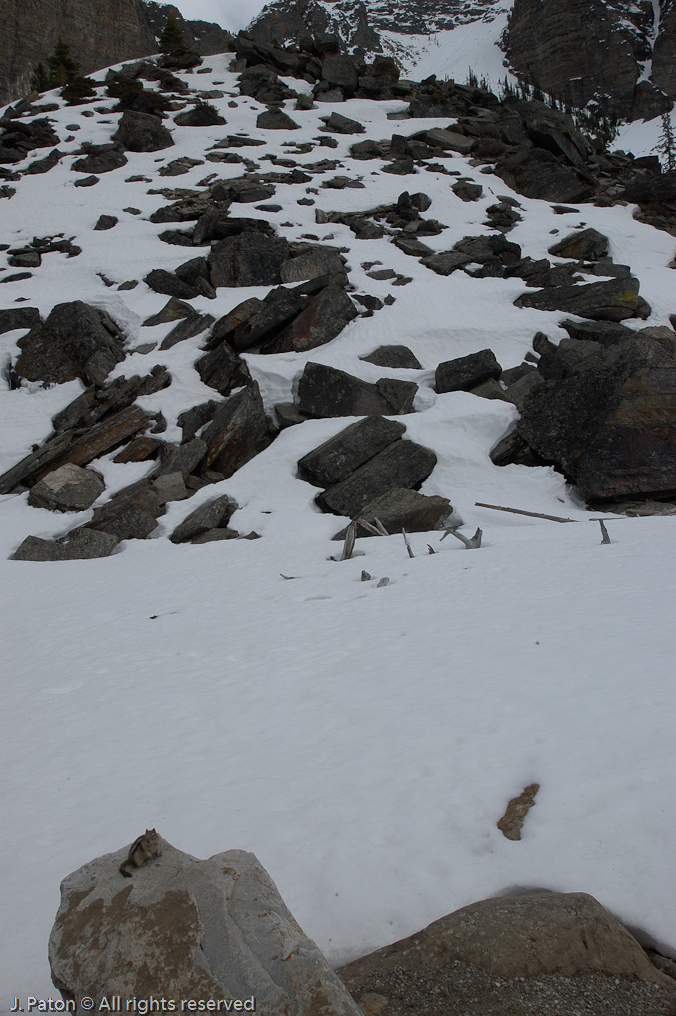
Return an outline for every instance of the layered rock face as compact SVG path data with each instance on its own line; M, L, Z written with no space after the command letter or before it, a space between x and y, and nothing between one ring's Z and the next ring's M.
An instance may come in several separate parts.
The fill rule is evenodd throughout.
M575 106L582 107L597 94L607 96L609 108L624 119L651 118L670 109L676 90L676 71L674 67L674 37L676 33L676 6L663 14L661 27L655 46L657 69L653 63L652 81L639 81L643 61L650 59L652 51L653 11L617 0L601 5L577 0L515 0L508 31L508 55L513 68L528 81Z
M147 21L153 34L158 37L163 30L166 19L169 13L173 13L182 28L185 41L190 50L204 56L224 52L229 49L232 38L231 34L217 24L198 20L185 20L179 10L171 4L158 3L153 0L142 0L142 7Z
M39 61L44 63L53 50L59 36L70 48L71 56L80 63L84 74L115 63L156 52L156 42L147 24L141 5L135 0L24 0L20 3L3 3L0 9L0 26L4 43L0 49L0 105L9 102L30 90L31 71Z

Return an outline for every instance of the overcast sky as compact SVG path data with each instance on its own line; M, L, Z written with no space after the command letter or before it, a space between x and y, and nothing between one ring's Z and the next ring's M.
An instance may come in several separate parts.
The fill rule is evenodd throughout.
M170 0L181 12L186 19L198 19L215 22L232 31L238 31L246 26L265 4L265 0Z

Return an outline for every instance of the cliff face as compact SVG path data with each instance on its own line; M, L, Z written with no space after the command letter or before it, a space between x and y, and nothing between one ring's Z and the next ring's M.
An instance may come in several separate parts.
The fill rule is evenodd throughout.
M203 56L226 52L231 48L233 35L217 24L198 20L185 20L179 10L172 5L159 3L154 0L142 0L141 4L150 29L155 36L159 36L163 30L166 19L169 13L173 13L182 28L186 45L193 51Z
M654 117L672 106L664 91L673 99L676 94L676 70L674 66L674 36L676 32L676 5L666 14L655 47L657 66L653 64L652 81L640 81L643 63L653 55L654 14L652 4L634 3L629 0L611 0L601 3L596 0L515 0L508 31L508 57L513 68L531 82L576 106L583 106L596 95L608 96L608 107L623 118Z
M30 72L39 61L44 63L53 50L59 36L70 46L71 56L80 62L84 74L121 61L147 55L156 51L156 43L138 0L0 0L0 30L2 41L0 52L0 105L11 101L30 91Z

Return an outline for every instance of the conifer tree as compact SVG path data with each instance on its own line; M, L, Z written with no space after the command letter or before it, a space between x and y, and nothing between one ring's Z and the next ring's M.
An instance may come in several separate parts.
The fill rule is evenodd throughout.
M38 92L42 92L47 91L51 87L48 74L43 63L39 62L32 72L31 77L31 85L32 89Z
M161 53L168 54L179 54L185 52L187 48L185 42L183 32L175 15L171 11L167 17L165 24L159 39L159 47Z
M676 142L669 112L665 112L661 117L662 123L662 129L660 137L654 150L662 157L663 163L666 167L667 171L672 171L676 170Z
M59 36L52 55L48 59L48 64L50 69L49 78L49 87L55 87L64 86L78 76L80 71L80 64L73 60L70 56L70 47L64 43L61 37Z

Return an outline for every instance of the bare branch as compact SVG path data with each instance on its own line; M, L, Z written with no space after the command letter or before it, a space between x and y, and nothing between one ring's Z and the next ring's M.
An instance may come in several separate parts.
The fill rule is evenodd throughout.
M352 556L354 548L356 536L357 524L355 520L350 522L347 528L341 560L349 560Z
M431 555L436 554L436 552L433 547L429 544L427 544L428 548L428 553Z
M545 519L562 523L580 521L541 513L533 512L507 507L476 502L475 506L485 507L493 510L497 510L526 516Z
M381 578L377 584L377 588L383 587L388 585L389 583L389 578L385 576Z
M609 535L606 527L603 520L598 519L600 525L602 536L602 545L609 544L611 543Z
M389 536L388 532L378 517L374 517L374 522L376 526L380 531L380 535L385 536Z
M440 541L441 543L449 533L454 536L464 544L466 549L476 549L481 547L482 529L478 528L472 538L468 538L453 529L447 529Z
M359 516L356 520L357 523L373 535L375 536L379 536L383 535L376 527Z
M405 529L402 526L402 534L404 541L409 557L413 559L415 555L414 555L407 537Z
M361 580L362 582L366 581L370 581L372 577L367 571L363 570L362 569L361 576Z

